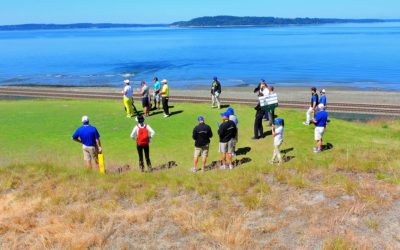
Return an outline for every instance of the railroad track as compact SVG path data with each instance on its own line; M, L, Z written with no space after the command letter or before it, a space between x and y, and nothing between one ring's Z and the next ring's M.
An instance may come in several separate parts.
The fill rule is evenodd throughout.
M33 88L1 87L0 88L0 96L17 97L49 98L52 99L94 99L117 100L121 99L121 94L117 92L80 91L72 90L65 90ZM400 116L400 105L377 105L357 103L329 103L329 111L334 112L350 113L369 114L395 116ZM190 96L171 96L171 102L182 102L205 103L210 101L208 97ZM279 108L286 108L306 110L309 104L310 103L295 101L287 101L281 100L279 104ZM257 99L222 98L222 103L256 105ZM136 95L133 99L139 100L140 96Z

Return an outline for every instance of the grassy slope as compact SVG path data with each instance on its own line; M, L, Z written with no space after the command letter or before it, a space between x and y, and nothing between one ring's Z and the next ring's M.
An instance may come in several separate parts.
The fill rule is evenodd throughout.
M301 123L305 116L301 111L279 110L279 115L285 119L285 135L283 149L294 148L288 155L296 157L279 169L266 164L272 153L272 141L271 137L258 141L251 141L254 111L250 106L234 106L240 121L239 148L252 147L247 156L253 161L231 172L211 171L204 174L191 174L193 147L191 132L198 115L203 114L216 133L216 123L219 119L219 111L210 109L208 104L176 104L173 110L184 112L166 119L159 115L149 118L148 122L157 132L150 149L154 166L174 159L179 166L169 170L151 174L142 174L137 171L137 157L134 144L129 137L134 122L125 118L120 102L110 101L0 101L0 163L3 167L0 171L0 185L4 204L2 210L8 210L19 201L32 202L33 211L29 210L26 214L10 216L2 219L1 234L21 231L3 226L6 220L42 215L45 210L49 217L62 214L71 226L80 222L84 230L96 232L96 222L91 223L83 212L77 215L75 207L64 211L61 207L81 206L95 210L95 215L109 222L113 210L127 212L125 203L142 206L157 197L161 200L166 196L170 197L163 205L173 206L183 201L177 201L176 195L189 194L193 191L203 199L248 210L258 209L269 206L273 195L269 195L276 187L265 179L272 175L276 185L285 185L296 189L321 190L333 196L346 194L353 195L362 202L376 201L376 194L364 189L359 178L351 178L351 173L373 173L371 183L381 179L389 183L399 183L400 163L396 155L400 155L400 122L378 122L367 124L353 123L332 119L325 140L333 145L333 149L317 155L312 153L313 142L313 127L306 127ZM134 166L134 171L123 175L99 176L95 173L88 173L81 167L83 163L80 146L70 140L70 136L79 125L79 119L84 114L89 115L93 124L100 130L107 166L127 164ZM255 243L248 240L231 240L214 231L210 232L207 226L197 227L192 225L189 229L209 234L220 244L241 244L248 247ZM221 227L227 222L218 222L217 218L230 216L213 207L215 221L206 222ZM211 143L210 161L219 159L216 136ZM52 237L47 244L81 244ZM106 244L108 238L90 243L84 239L82 244L99 246ZM180 215L176 219L172 213L175 222L184 228L189 226L178 223L189 219ZM332 238L327 244L346 243L341 239ZM375 187L379 191L383 182ZM198 221L204 222L204 218L199 216ZM39 228L39 222L31 228Z

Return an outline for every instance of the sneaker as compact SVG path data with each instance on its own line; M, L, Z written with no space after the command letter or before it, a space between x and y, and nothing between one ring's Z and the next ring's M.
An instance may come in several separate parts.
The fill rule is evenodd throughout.
M230 171L231 170L233 170L233 165L231 163L229 166Z
M274 161L271 160L267 162L269 162L269 164L274 165Z
M193 167L192 169L192 173L196 173L197 171L197 169Z
M169 115L164 115L164 119L165 118L169 117Z
M259 140L261 138L257 137L253 137L250 139L255 140Z
M232 157L236 157L236 153L234 152L232 152Z
M225 170L226 168L226 166L225 165L221 165L220 168L221 170Z
M315 153L320 153L322 151L317 148L314 148L313 151Z
M303 125L309 126L310 124L306 122L303 122Z
M211 108L217 108L215 106L211 106Z

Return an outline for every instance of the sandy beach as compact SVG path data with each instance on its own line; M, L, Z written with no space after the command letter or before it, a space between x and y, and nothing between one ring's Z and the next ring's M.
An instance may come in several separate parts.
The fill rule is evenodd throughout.
M351 103L374 104L379 104L400 105L399 92L395 91L374 90L368 89L347 88L343 87L331 87L326 89L326 94L329 102L334 103ZM293 101L308 102L310 98L310 87L275 87L275 91L278 95L281 101ZM121 88L115 87L45 87L41 86L36 87L28 86L14 86L10 88L25 89L31 89L52 90L56 89L59 91L74 91L78 92L82 91L102 92L119 93L123 87L121 83ZM221 98L251 99L253 98L256 100L256 96L253 92L255 86L243 87L225 87L223 86ZM185 96L206 97L210 96L210 91L208 86L196 86L191 89L181 89L170 87L172 96ZM133 88L135 89L139 87L134 83Z

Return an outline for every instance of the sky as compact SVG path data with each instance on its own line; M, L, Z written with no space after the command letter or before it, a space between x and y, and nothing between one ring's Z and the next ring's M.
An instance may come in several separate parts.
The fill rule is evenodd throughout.
M323 17L346 18L373 18L400 19L400 0L273 0L176 0L0 0L0 25L31 23L56 23L60 24L67 23L89 22L136 23L146 23L151 24L168 23L189 20L196 17L222 15L249 16L299 17Z

